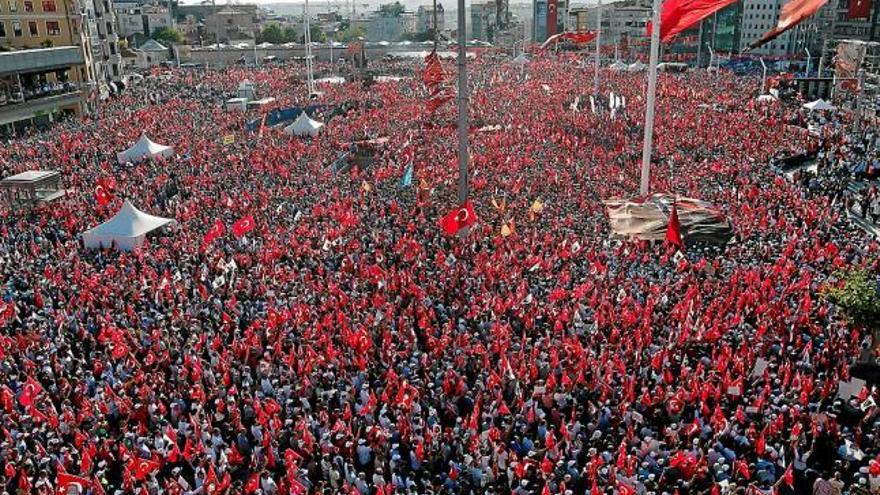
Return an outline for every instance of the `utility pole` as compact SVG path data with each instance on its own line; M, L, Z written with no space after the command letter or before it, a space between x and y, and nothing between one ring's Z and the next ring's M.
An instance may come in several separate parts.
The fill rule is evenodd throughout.
M437 16L437 0L433 0L432 23L432 29L433 39L434 45L433 43L434 52L436 53L438 46L438 39Z
M657 68L659 56L660 34L661 29L660 16L661 0L653 0L653 11L650 62L648 76L647 101L644 134L640 187L640 195L644 196L649 193L650 175L650 164L652 152L653 131L656 100Z
M860 68L858 74L858 82L857 95L855 105L856 116L855 125L855 131L858 132L861 130L862 113L862 100L864 91L865 79L865 70Z
M600 58L601 37L602 29L602 2L599 0L598 4L597 13L596 42L594 76L594 96L598 102L599 90L599 80Z
M767 67L763 59L764 58L759 58L762 68L762 78L760 91L759 95L763 95L765 91L767 68Z
M702 52L703 27L704 28L703 24L703 20L701 20L699 26L698 41L697 48L697 52L696 67L698 70L701 66Z
M468 108L466 62L466 23L465 0L458 0L458 9L457 13L458 23L458 131L459 146L458 155L459 166L458 199L462 204L469 198L469 182L468 178L469 168L468 143Z

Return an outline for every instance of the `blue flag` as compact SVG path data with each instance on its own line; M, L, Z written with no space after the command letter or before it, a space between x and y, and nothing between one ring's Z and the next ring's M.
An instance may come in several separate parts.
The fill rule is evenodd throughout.
M411 162L407 167L404 175L400 181L400 186L405 188L412 186L413 176L413 165Z

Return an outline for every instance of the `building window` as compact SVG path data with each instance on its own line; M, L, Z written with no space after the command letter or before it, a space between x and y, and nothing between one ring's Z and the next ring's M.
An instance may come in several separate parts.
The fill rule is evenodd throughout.
M28 21L28 31L30 36L32 37L36 37L39 35L38 31L37 22L35 21Z
M57 8L55 0L42 0L42 8L43 12L56 12Z
M9 0L8 4L10 13L11 12L17 12L17 5L16 0Z
M24 11L27 12L33 12L34 10L33 1L27 0L25 1L24 2Z
M120 76L119 75L119 67L117 64L113 64L112 67L113 76L116 77Z
M46 26L47 34L51 36L61 36L60 23L57 21L46 21Z
M22 37L23 35L22 29L21 22L17 20L13 20L12 23L12 28L14 37Z
M4 21L0 20L0 38L5 38L6 36L6 30Z

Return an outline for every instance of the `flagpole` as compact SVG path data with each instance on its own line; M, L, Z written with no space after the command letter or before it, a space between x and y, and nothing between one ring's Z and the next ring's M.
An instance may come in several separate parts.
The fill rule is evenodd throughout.
M599 79L600 57L601 34L602 30L601 24L602 22L602 1L599 0L598 5L597 16L596 39L594 78L594 94L598 101L599 89Z
M650 159L651 161L657 82L657 68L659 55L660 33L660 16L661 0L653 0L653 12L650 60L648 76L647 102L644 135L640 187L640 195L647 195L649 191L650 173Z
M460 203L464 203L468 198L469 193L468 180L468 121L466 59L466 23L465 0L458 0L458 10L457 14L458 20L458 132L459 147L458 154L459 167L458 198Z

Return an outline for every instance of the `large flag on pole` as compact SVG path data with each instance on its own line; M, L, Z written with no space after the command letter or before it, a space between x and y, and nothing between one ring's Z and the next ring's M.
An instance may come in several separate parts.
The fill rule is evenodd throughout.
M872 3L871 0L849 0L847 16L850 19L865 18L869 18L871 13L871 7Z
M718 11L736 2L738 0L668 0L663 3L661 11L660 33L661 41L667 42L679 33L689 28ZM650 37L652 30L652 23L648 22L647 33Z
M753 49L759 47L772 40L814 14L828 1L826 0L791 0L784 5L780 13L779 20L776 27L767 32L757 41L751 44L748 48Z
M584 44L592 42L598 35L594 32L564 32L549 37L541 46L543 50L553 43L561 41L570 41L577 44Z

